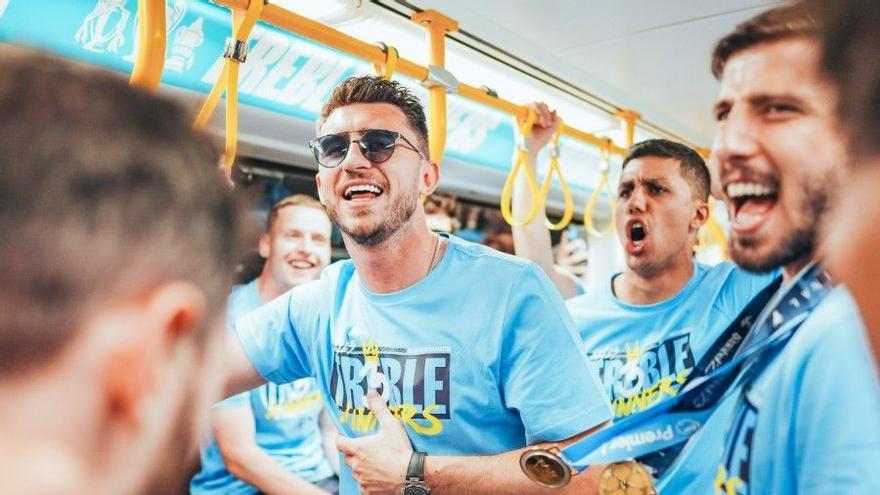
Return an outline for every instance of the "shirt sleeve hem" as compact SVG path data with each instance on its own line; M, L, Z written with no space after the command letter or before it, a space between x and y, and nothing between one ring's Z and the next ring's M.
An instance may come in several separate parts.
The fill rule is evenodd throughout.
M545 427L537 431L527 433L527 441L530 445L542 441L561 441L570 438L612 419L611 408L606 405L600 405L586 411L578 411L578 414L570 418Z

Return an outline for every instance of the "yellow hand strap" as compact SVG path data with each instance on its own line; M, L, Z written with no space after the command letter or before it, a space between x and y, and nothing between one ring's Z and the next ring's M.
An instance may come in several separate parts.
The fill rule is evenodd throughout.
M573 217L574 209L574 203L571 191L559 167L559 153L560 155L559 140L562 132L563 124L560 120L558 129L551 138L551 151L550 166L541 186L540 193L540 200L546 207L547 199L549 194L553 173L557 175L564 199L565 205L565 209L562 217L558 223L553 223L545 218L546 225L549 229L557 231L562 230L567 227Z
M536 215L539 203L538 189L534 173L528 165L528 158L525 146L525 138L530 132L537 119L537 115L533 110L529 109L522 125L518 127L519 131L516 141L517 152L515 161L507 178L502 191L500 206L502 215L506 222L512 226L523 226L529 224ZM531 210L523 219L517 220L513 218L511 210L511 199L516 177L521 169L525 172L532 202Z
M602 237L608 234L614 230L616 221L616 197L611 188L608 177L610 167L611 145L612 143L610 139L606 139L605 145L600 148L601 159L600 170L600 181L588 200L585 210L584 217L584 225L587 231L594 236L598 237ZM607 226L600 231L595 228L593 222L593 217L594 211L602 191L603 185L608 195L608 202L611 212L611 218Z
M383 43L379 43L380 47L386 55L386 60L384 64L373 64L373 66L377 76L387 80L391 79L395 72L398 59L399 58L397 49L394 47Z
M226 98L226 134L224 164L231 168L234 162L237 150L238 84L240 63L246 60L247 40L251 31L260 17L264 4L264 0L251 0L245 13L234 9L232 13L232 39L227 41L227 47L224 55L226 61L216 82L195 120L194 128L200 130L204 128L216 107L225 86Z

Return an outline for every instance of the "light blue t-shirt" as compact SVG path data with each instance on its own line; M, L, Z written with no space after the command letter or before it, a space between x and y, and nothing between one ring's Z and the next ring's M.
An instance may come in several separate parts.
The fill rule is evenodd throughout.
M256 444L284 468L309 482L315 482L331 477L334 473L324 454L319 419L323 404L316 382L313 378L305 378L278 385L271 383L237 395L218 403L213 407L223 409L249 407L254 416ZM249 494L258 493L255 488L232 475L227 469L217 444L212 438L201 450L202 469L192 480L190 488L192 494ZM228 319L231 323L263 305L255 280L247 284L235 286L229 299Z
M556 441L568 438L610 419L610 408L598 380L587 363L565 307L551 283L535 264L449 235L447 251L435 269L421 281L399 292L376 294L365 288L350 259L325 268L321 280L299 287L236 324L236 331L255 368L268 380L282 383L315 373L339 431L350 437L374 434L378 422L364 403L369 384L389 400L391 411L404 423L415 449L434 455L489 455L513 450L540 441ZM357 487L349 469L341 466L341 493L356 493Z
M876 364L870 351L858 311L847 290L839 286L829 294L802 325L780 353L746 389L730 397L721 414L713 414L707 425L724 432L720 440L712 438L702 448L703 454L715 460L714 476L702 488L702 493L733 494L843 494L852 495L877 493L880 482L880 386Z
M675 396L696 364L757 293L766 287L775 277L776 273L759 275L746 272L727 262L711 267L695 262L693 275L685 286L673 298L651 305L632 305L623 302L613 294L611 282L591 293L569 299L566 303L585 346L587 355L599 375L617 418L622 418L650 408L664 400ZM687 485L667 474L658 481L657 487L669 493L691 493ZM685 450L679 460L695 466L700 464L709 471L713 468L711 461L692 456L691 450Z

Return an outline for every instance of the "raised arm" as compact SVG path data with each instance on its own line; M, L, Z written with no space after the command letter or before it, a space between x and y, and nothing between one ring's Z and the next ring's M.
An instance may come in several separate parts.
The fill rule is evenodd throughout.
M242 346L239 339L234 332L229 332L225 335L224 350L224 369L226 372L226 380L224 390L224 397L229 397L250 390L266 383L265 379L261 377L249 359Z
M528 225L512 227L515 254L537 263L553 283L565 300L578 294L577 282L569 275L555 268L550 235L544 221L546 214L544 206L539 204L537 212L532 221ZM558 116L543 103L535 103L530 106L537 114L538 118L525 142L528 156L528 164L534 173L538 153L549 141L560 122ZM515 219L524 218L531 209L533 199L524 174L520 172L514 185L512 201L512 214Z

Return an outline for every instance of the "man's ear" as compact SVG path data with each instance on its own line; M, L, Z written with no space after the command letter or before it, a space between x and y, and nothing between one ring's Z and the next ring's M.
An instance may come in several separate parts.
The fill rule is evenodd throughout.
M167 376L168 365L177 358L181 346L188 342L188 337L201 326L206 316L206 300L203 292L192 283L179 281L163 284L131 302L124 303L125 309L113 312L111 319L102 321L108 328L98 330L117 332L118 338L113 338L109 348L104 377L108 415L133 428L139 427L144 420L142 412L145 402L156 400L156 393L161 393L163 375Z
M258 246L258 253L263 259L268 259L270 253L271 243L271 239L268 233L264 233L260 235Z
M692 219L689 226L689 229L692 233L697 231L709 220L709 208L707 203L703 201L698 201Z
M427 160L423 160L420 172L421 173L419 186L421 196L425 197L433 193L436 189L439 183L440 177L440 168L438 164L432 161Z

